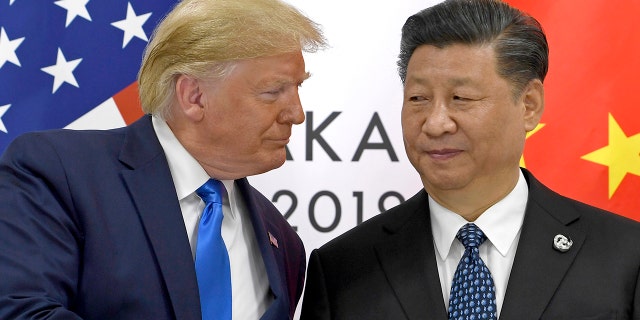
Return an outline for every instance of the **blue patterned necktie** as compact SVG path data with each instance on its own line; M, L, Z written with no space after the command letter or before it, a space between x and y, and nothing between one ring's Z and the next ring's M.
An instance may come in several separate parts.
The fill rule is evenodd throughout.
M231 281L229 257L221 232L221 227L223 218L222 203L222 196L225 191L224 185L219 180L211 179L195 191L206 204L199 224L195 258L196 273L200 296L202 316L202 320L232 320L231 290Z
M488 319L497 320L497 311L495 299L495 288L490 272L480 257L478 247L487 239L484 234L475 224L469 223L461 228L456 236L466 248L455 272L452 284L448 312L448 318L457 320Z

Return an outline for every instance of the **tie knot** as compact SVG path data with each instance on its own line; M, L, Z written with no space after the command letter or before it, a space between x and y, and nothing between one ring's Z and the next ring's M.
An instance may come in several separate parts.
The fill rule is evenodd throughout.
M472 223L469 223L461 227L456 236L462 243L465 248L466 249L479 247L486 239L485 235L479 227Z
M222 204L222 195L226 190L223 184L219 180L213 179L209 179L209 180L195 191L198 195L206 204L211 203L218 203Z

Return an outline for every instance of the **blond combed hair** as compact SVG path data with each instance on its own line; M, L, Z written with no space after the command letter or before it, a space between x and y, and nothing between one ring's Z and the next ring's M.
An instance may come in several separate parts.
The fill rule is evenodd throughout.
M221 77L235 61L298 51L313 52L327 45L319 26L295 8L279 0L183 0L165 17L155 30L145 51L138 79L141 106L144 112L165 118L169 117L170 107L175 95L175 81L179 75L188 75L198 78Z

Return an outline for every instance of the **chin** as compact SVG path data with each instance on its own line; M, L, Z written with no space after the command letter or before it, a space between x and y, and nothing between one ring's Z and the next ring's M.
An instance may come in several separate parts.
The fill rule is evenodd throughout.
M283 152L281 156L273 157L267 160L256 166L258 172L254 174L259 174L267 172L280 167L286 162L286 152Z
M453 190L460 189L466 186L468 182L467 180L462 178L458 175L454 174L434 174L433 172L426 174L420 174L425 186L429 186L433 189L442 190Z
M284 154L281 159L277 159L279 160L277 161L274 168L278 168L285 164L286 162L286 154Z

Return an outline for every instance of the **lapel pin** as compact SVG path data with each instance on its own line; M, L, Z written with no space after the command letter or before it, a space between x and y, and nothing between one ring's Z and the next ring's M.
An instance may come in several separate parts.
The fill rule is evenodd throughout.
M278 246L278 242L276 238L270 233L272 232L268 232L269 241L271 245L277 248L279 248Z
M572 245L573 245L573 241L569 238L561 234L559 234L554 237L553 241L553 245L554 249L558 251L563 253L569 251Z

